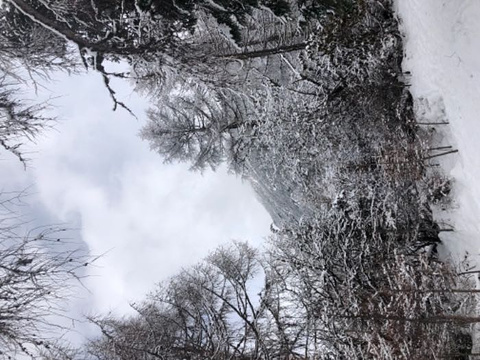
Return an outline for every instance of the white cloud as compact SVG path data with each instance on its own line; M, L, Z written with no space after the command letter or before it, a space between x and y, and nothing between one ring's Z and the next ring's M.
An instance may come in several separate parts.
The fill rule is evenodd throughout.
M258 244L268 232L271 220L255 198L250 187L222 169L216 173L208 172L202 175L189 172L186 165L163 165L161 157L149 151L148 145L136 136L142 123L124 112L111 113L112 104L98 77L93 74L85 77L63 78L51 89L55 94L68 94L55 101L62 119L57 126L57 131L51 132L40 140L30 170L13 176L19 181L36 183L37 211L48 212L34 215L56 221L79 221L81 238L95 255L107 252L91 269L92 276L85 282L93 293L89 308L93 312L111 310L119 312L128 311L128 301L140 299L155 283L176 272L183 266L195 263L218 245L233 239L246 239ZM125 99L141 117L146 103L132 95Z

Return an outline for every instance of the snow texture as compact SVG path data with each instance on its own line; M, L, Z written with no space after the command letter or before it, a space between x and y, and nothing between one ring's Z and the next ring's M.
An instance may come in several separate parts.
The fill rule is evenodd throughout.
M451 124L435 126L435 131L442 134L438 136L440 145L451 145L459 150L458 154L449 155L441 158L441 164L454 181L452 197L454 199L453 206L448 210L437 209L436 217L439 222L452 225L456 231L444 233L444 239L447 250L456 258L464 256L467 251L475 263L480 264L480 142L478 136L480 136L480 21L480 2L473 0L442 1L434 0L397 0L396 5L397 12L401 20L402 31L405 36L405 55L403 66L405 72L411 72L411 92L415 100L419 122L436 122L447 121Z
M441 234L445 245L446 255L450 255L458 261L468 255L471 266L480 269L480 118L480 21L480 2L473 0L442 1L434 0L396 0L396 10L401 20L405 39L405 57L403 63L403 70L411 72L411 92L416 102L418 121L437 122L447 121L451 124L436 127L440 145L452 145L459 150L458 154L449 155L443 158L441 164L454 183L452 191L453 206L436 209L436 219L440 224L447 223L454 227L455 231ZM474 344L473 352L478 354L480 346L480 333L478 323L472 332ZM477 288L480 288L480 278L477 278Z

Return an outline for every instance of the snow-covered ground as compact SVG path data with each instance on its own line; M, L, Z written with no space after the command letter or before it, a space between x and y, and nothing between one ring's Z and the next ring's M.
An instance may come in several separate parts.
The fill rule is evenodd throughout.
M396 0L396 7L405 41L404 45L405 57L403 63L404 71L411 71L411 92L414 98L420 121L433 122L449 121L449 125L436 126L436 131L446 136L439 138L441 145L453 145L459 152L441 158L440 163L449 177L453 178L452 205L445 210L436 209L435 220L452 225L456 231L442 233L446 254L460 261L468 254L468 260L471 266L480 269L480 20L480 0ZM472 332L474 343L473 353L478 353L480 348L480 330L477 323ZM477 279L477 288L480 288L480 279Z
M405 36L405 56L403 64L404 71L411 71L411 92L423 121L437 122L447 120L450 124L446 126L438 126L437 131L448 134L441 141L443 145L450 145L459 150L458 154L448 155L442 158L442 164L447 173L454 179L453 194L453 206L448 210L438 210L436 216L439 221L448 223L455 228L455 232L443 233L445 245L448 252L456 258L464 256L465 252L469 252L472 263L480 264L480 20L480 0L396 0L396 10L401 22L401 29Z

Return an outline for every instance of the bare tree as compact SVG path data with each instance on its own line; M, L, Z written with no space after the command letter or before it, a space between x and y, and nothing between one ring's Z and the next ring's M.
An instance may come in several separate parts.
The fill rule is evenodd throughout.
M25 164L27 159L25 155L23 146L25 142L33 142L38 135L52 124L53 119L46 114L47 104L37 104L25 98L25 89L32 88L36 91L39 87L43 86L43 82L48 81L51 74L56 71L76 72L79 64L68 44L51 31L38 24L8 4L4 4L0 9L0 145L3 149L12 153Z
M18 194L3 194L0 212L0 339L1 354L5 359L14 358L21 354L33 356L41 350L53 349L57 343L56 338L65 331L58 319L67 317L66 299L73 294L74 281L81 281L85 274L84 268L90 263L88 256L73 245L62 239L62 235L68 229L57 227L42 227L24 232L25 224L18 223L18 219L12 211L19 199Z
M0 145L7 151L11 153L19 159L25 166L27 159L23 151L22 146L25 142L33 142L39 134L52 124L53 119L42 114L45 108L43 104L35 105L26 105L18 98L15 90L11 88L6 87L4 83L0 85Z
M143 304L133 305L138 314L130 318L120 319L108 316L94 319L94 323L98 325L103 334L100 338L92 340L87 347L90 353L100 359L188 359L202 360L207 358L218 360L268 359L273 358L265 340L269 330L264 317L265 305L260 301L255 284L262 269L255 250L245 243L238 242L231 246L220 248L198 265L183 271L158 287Z

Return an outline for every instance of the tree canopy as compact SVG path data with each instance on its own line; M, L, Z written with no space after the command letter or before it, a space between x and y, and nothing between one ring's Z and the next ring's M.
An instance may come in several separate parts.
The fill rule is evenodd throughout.
M161 283L144 302L132 305L137 314L126 319L108 315L90 318L102 333L80 349L54 347L44 358L87 359L235 359L421 359L465 355L471 350L457 342L469 324L479 322L473 300L476 294L468 277L461 277L453 265L439 260L436 250L442 232L452 231L434 222L432 204L448 203L449 180L435 169L433 158L456 151L436 152L450 146L435 147L432 132L416 124L412 101L401 69L402 41L390 0L269 0L136 1L74 0L5 0L0 11L0 120L0 144L22 160L21 139L35 136L50 120L42 116L42 106L23 102L15 86L21 82L48 78L52 70L99 72L115 106L131 112L127 104L118 99L111 79L126 79L152 101L141 136L168 162L188 162L194 170L214 169L224 163L251 182L276 224L265 253L240 242L216 250L207 259ZM77 264L61 253L44 254L33 245L53 234L50 229L25 238L13 237L7 227L0 259L0 303L6 318L0 310L0 341L8 351L49 350L37 337L42 326L30 317L42 313L63 277L76 276ZM108 70L112 62L127 65L130 70L119 73Z

